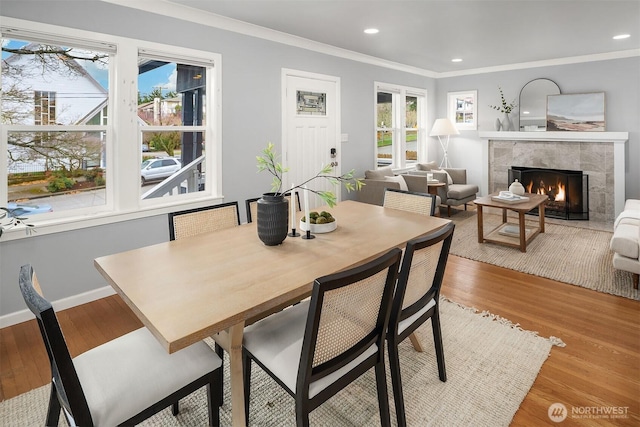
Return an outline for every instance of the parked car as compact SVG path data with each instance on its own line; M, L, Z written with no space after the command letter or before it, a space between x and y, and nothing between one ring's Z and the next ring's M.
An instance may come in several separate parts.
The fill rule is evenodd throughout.
M13 202L9 202L6 207L8 211L8 217L18 217L29 216L42 213L51 212L53 211L52 207L47 204L32 205L34 204L20 204Z
M157 158L145 160L141 166L141 181L143 185L149 181L165 179L181 169L181 164L179 160L172 157L168 157L164 158Z

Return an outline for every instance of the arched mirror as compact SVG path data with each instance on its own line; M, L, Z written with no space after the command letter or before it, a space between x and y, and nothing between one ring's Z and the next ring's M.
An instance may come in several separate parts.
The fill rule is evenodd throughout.
M546 118L547 96L560 94L560 88L556 83L548 79L543 78L533 80L524 85L520 92L519 101L519 131L546 131Z

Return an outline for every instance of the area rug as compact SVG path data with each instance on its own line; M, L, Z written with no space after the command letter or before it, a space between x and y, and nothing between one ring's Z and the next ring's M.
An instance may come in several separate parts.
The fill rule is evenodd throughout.
M418 335L425 349L423 353L416 352L407 339L401 345L401 365L408 426L447 426L451 425L508 426L534 381L542 365L550 353L552 345L564 345L558 338L545 339L533 332L524 330L505 319L458 305L443 298L441 302L441 315L448 382L439 381L429 321L418 329ZM310 416L311 426L380 426L374 374L369 372L314 411ZM295 426L294 400L254 364L252 387L250 424L256 426ZM44 386L0 403L0 423L4 426L41 426L45 418L50 386ZM206 398L202 390L180 401L180 416L173 417L168 408L142 424L146 426L206 426ZM228 364L225 364L225 402L220 412L222 426L231 426ZM395 420L390 376L388 384L393 425ZM60 425L66 425L61 417Z
M612 261L613 254L609 248L612 232L593 230L573 226L545 223L545 233L538 234L527 246L527 250L524 254L518 249L490 243L478 244L477 229L477 218L475 212L461 212L451 217L456 226L450 252L451 254L562 282L579 286L598 291L637 300L639 299L638 290L634 289L630 273L614 269ZM484 213L483 217L485 234L500 224L502 220L500 215ZM536 226L539 220L535 218L526 220L526 225Z

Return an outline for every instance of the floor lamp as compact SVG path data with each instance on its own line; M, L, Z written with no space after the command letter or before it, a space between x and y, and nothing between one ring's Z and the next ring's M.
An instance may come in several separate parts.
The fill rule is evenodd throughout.
M440 164L440 168L447 168L451 167L448 158L448 148L450 135L459 135L459 132L448 118L441 118L436 120L429 136L437 136L440 143L444 152L443 158ZM442 140L441 136L446 136L446 143Z

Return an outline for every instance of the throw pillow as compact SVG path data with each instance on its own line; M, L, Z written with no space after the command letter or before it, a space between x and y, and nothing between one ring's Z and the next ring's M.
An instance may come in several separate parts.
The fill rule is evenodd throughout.
M388 167L385 167L374 170L366 170L365 173L365 179L376 179L380 180L384 179L385 176L393 176L394 174L392 169L389 165Z
M443 170L432 170L432 172L445 173L447 177L447 181L448 185L454 184L451 177L447 171Z
M402 176L398 175L399 176L386 176L383 178L387 181L395 182L399 183L400 187L400 190L407 191L408 191L408 188L406 182Z
M425 163L418 163L416 166L416 170L429 171L436 169L438 169L438 166L435 160L431 162Z

